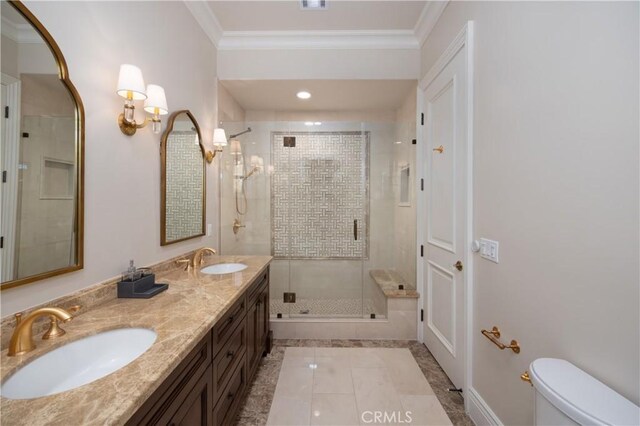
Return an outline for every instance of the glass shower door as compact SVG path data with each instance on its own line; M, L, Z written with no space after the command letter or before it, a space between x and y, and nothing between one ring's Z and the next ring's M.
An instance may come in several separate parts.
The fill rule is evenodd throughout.
M296 296L296 302L290 305L290 317L329 318L361 318L366 314L363 309L362 261L368 250L367 231L367 197L368 135L358 130L360 126L346 123L322 123L322 130L311 131L302 123L297 123L287 135L274 133L272 151L286 150L289 172L286 188L274 188L274 194L285 193L289 208L289 223L290 289Z

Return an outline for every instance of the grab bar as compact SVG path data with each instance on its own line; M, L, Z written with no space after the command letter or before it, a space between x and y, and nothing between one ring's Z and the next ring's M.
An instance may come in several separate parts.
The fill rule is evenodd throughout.
M357 223L357 219L354 219L353 227L354 239L355 240L357 241L358 239L358 232Z
M511 340L510 345L507 346L498 340L501 335L500 331L498 327L494 326L491 330L482 329L481 333L486 337L493 343L501 350L507 349L511 349L516 354L520 353L520 346L516 340Z

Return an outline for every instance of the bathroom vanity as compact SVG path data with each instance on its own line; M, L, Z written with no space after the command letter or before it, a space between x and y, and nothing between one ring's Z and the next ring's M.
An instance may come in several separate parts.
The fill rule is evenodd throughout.
M192 351L133 416L128 420L127 425L154 424L187 425L221 425L232 424L239 405L257 369L261 357L270 351L269 325L269 268L252 281L248 288L217 322Z
M35 349L21 356L7 356L7 350L2 351L2 381L43 355L77 340L112 330L135 328L150 329L158 336L147 351L120 369L97 380L64 392L32 399L18 399L0 398L3 424L22 425L78 424L87 425L122 424L225 425L233 422L245 394L256 372L262 356L270 351L271 337L269 330L269 265L272 258L268 256L207 256L203 265L187 270L171 261L159 266L156 272L157 281L170 284L168 290L150 299L115 299L115 283L95 285L94 292L109 292L110 298L90 307L85 304L80 314L71 321L63 324L66 334L56 339L41 340L41 331L36 328L34 334ZM247 268L239 272L214 275L205 273L207 266L226 264L245 264ZM63 305L72 301L56 301Z

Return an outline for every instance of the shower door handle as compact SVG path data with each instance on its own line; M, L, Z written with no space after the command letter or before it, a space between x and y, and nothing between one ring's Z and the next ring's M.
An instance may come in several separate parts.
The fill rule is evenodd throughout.
M353 226L354 240L358 241L358 234L357 219L354 219L353 224Z

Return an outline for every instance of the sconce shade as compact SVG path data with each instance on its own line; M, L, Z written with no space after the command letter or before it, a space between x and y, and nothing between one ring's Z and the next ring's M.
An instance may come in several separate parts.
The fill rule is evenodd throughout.
M118 95L126 99L128 95L128 92L132 92L133 100L143 100L147 98L145 90L145 86L141 70L137 66L126 64L121 64L120 69L117 90Z
M150 114L154 114L157 107L159 115L164 115L168 114L168 109L164 89L157 85L149 84L146 91L147 95L144 105L144 110Z
M242 154L242 150L240 142L237 140L232 140L231 142L231 146L230 151L232 155L240 155Z
M227 140L225 132L225 130L221 128L217 128L215 129L214 130L213 139L213 143L215 146L222 147L227 146Z

